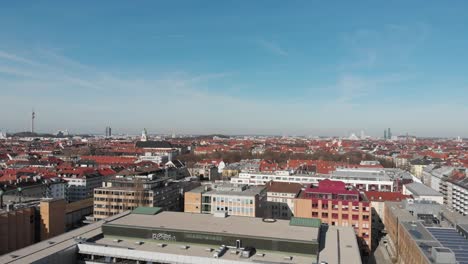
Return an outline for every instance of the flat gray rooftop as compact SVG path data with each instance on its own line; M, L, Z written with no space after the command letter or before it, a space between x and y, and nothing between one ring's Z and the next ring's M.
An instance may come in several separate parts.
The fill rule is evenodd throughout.
M222 190L215 189L205 192L205 194L216 195L238 196L254 196L261 193L265 188L266 187L260 186L250 186L249 188L242 191L222 189Z
M406 183L405 188L415 195L418 196L443 196L442 194L435 190L421 183L413 182L414 183L407 184Z
M175 212L165 212L154 215L148 215L130 214L105 224L110 226L115 225L134 227L161 228L185 231L194 231L211 233L230 234L245 236L263 237L268 238L291 240L310 241L318 241L319 228L296 226L290 226L288 220L278 220L273 223L266 223L260 218L256 218L236 216L229 216L225 218L216 217L208 214L198 214Z
M359 249L355 235L355 232L352 227L343 227L329 226L328 229L321 234L321 243L325 243L324 247L319 253L319 263L321 262L341 264L358 264L362 263Z
M305 264L316 263L316 255L305 255L272 251L257 250L256 254L249 258L240 258L240 252L234 249L230 249L218 259L225 262L212 261L214 252L217 248L206 245L183 243L190 246L184 250L180 248L182 244L170 242L166 242L164 247L159 246L156 242L145 242L139 245L134 243L139 239L131 238L125 238L116 243L113 238L103 238L95 241L95 244L82 244L78 245L80 253L114 257L120 254L123 257L133 254L137 254L142 261L145 255L149 257L152 256L161 260L170 260L166 262L177 263L262 263ZM284 258L288 256L292 256L291 260ZM265 255L256 255L261 253Z

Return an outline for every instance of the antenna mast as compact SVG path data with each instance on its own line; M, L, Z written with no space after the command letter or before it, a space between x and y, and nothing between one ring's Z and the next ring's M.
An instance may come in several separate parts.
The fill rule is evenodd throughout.
M31 133L34 133L34 126L35 114L34 109L32 109L31 122Z

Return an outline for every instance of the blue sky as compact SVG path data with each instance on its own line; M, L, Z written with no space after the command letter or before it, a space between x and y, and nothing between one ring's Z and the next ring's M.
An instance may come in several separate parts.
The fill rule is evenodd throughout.
M363 130L370 135L382 135L385 127L391 127L395 134L413 134L421 136L468 136L468 66L467 1L420 1L75 1L10 1L0 4L0 91L4 113L0 115L0 129L11 131L28 130L31 107L37 111L36 129L47 132L67 128L72 132L102 132L109 124L116 133L138 133L144 126L152 133L195 133L321 135L345 135Z

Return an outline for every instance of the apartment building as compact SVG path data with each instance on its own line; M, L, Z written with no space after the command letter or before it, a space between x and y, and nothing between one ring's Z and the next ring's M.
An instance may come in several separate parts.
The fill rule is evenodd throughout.
M21 202L32 201L37 201L43 198L51 198L64 199L66 196L67 183L63 180L58 178L42 179L38 177L38 178L17 182L13 184L4 184L2 189L4 190L3 197L3 201Z
M468 178L456 179L452 179L446 178L441 183L441 191L444 196L444 204L446 204L448 208L456 211L463 215L468 215Z
M207 180L212 181L219 180L221 175L218 170L218 166L217 168L214 164L208 163L201 163L199 162L195 164L194 163L193 167L189 168L190 175L193 176L200 178L202 180Z
M352 226L360 240L360 245L365 254L370 252L372 240L371 237L371 226L372 216L370 202L364 199L356 188L348 186L342 181L334 181L326 179L320 182L317 188L311 185L300 193L299 197L295 199L294 212L294 217L311 218L321 219L322 222L332 226Z
M303 187L301 184L293 183L269 182L266 186L267 190L267 199L266 212L264 217L268 218L281 219L290 219L294 214L294 202Z
M118 175L108 179L103 182L103 186L94 190L94 220L103 219L127 210L132 210L137 207L141 206L152 207L159 207L165 210L172 211L178 211L182 210L183 202L183 193L199 185L199 183L188 180L175 180L161 175L151 174L146 175Z
M264 186L255 186L241 185L226 183L215 183L213 184L201 186L185 193L184 208L185 212L210 214L214 214L220 212L229 215L255 217L259 217L263 216L266 204L266 190Z
M101 187L104 177L96 170L92 168L73 168L75 169L65 170L61 171L58 175L60 178L67 182L67 198L69 202L73 202L82 200L87 199L93 197L93 192L95 188Z
M411 199L411 196L407 195L397 192L382 192L371 191L367 192L364 192L365 200L368 200L371 204L372 215L371 217L372 221L371 224L372 228L372 232L373 245L375 245L385 233L385 227L383 221L385 217L385 202L392 201L403 201L407 199Z

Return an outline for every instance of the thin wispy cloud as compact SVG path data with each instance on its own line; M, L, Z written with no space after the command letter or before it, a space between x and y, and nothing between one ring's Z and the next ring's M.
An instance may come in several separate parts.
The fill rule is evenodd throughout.
M257 42L257 44L265 50L273 54L280 56L288 56L288 51L283 48L277 43L273 41L264 39L258 39Z
M15 62L24 63L32 65L34 65L36 64L32 61L17 55L13 54L3 51L0 50L0 59L2 59Z

